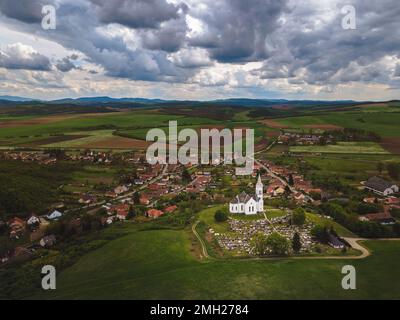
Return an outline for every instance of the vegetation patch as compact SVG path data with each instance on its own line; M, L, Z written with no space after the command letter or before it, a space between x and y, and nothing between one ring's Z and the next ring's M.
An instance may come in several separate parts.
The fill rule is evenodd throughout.
M341 154L339 153L356 154L388 154L388 152L381 147L378 143L372 142L339 142L335 145L315 146L294 146L290 147L290 152L299 153L336 153Z

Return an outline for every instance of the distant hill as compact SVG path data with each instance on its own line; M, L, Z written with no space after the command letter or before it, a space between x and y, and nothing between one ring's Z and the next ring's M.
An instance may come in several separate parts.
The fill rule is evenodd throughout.
M326 101L310 100L297 100L275 99L225 99L221 100L216 100L212 102L219 104L232 105L255 107L260 106L290 105L294 106L299 105L330 105L351 104L358 103L358 102L350 100Z
M223 99L206 101L184 100L170 100L158 99L136 98L113 98L106 96L91 97L71 98L52 100L42 100L16 96L3 95L5 96L0 96L0 100L4 101L21 102L39 102L49 104L66 104L83 105L106 104L116 103L125 104L131 103L149 105L159 104L172 105L170 104L184 105L188 104L195 105L207 105L236 106L259 107L263 107L281 105L288 105L292 106L301 105L331 105L350 104L361 103L351 100L326 101L310 100L298 100L276 99L262 99L240 98Z
M120 103L141 103L146 104L163 103L167 102L166 100L156 99L134 98L113 98L105 96L103 97L85 97L74 99L69 98L65 99L61 99L57 100L49 101L50 103L61 104L67 103L72 104L91 104Z
M0 100L7 101L18 102L22 102L37 101L37 100L29 98L22 97L16 96L10 96L6 95L4 96L0 96Z
M344 101L324 101L302 100L271 99L244 99L240 98L236 99L225 99L206 101L173 100L154 99L138 98L113 98L106 96L101 97L83 97L74 99L70 98L48 101L48 103L58 103L56 104L64 103L81 104L104 103L131 103L154 104L167 104L176 103L180 104L184 103L207 104L231 105L250 106L263 106L285 104L299 104L303 105L308 104L321 104L326 105L354 103L356 102L350 100Z

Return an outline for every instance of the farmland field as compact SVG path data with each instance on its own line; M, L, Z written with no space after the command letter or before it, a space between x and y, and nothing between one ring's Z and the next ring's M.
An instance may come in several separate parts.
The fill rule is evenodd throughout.
M280 119L275 119L274 121L287 128L300 128L307 132L314 126L334 126L346 128L354 128L373 132L380 135L385 138L388 137L400 137L400 127L398 124L400 120L400 112L383 112L379 113L357 112L338 112L336 113L332 113L315 116L309 116L295 117Z
M400 250L400 242L392 241L370 241L365 244L374 252L373 256L360 260L349 261L343 260L297 260L279 259L275 261L247 261L235 260L199 261L193 253L189 231L158 230L150 231L139 231L132 225L130 233L126 236L110 242L101 248L82 257L76 264L62 272L59 276L56 290L52 292L32 294L34 298L49 299L233 299L349 299L400 299L399 281L392 281L400 276L400 263L392 257ZM347 264L355 265L357 272L357 290L346 291L341 288L341 268Z
M63 116L41 118L39 117L34 120L30 120L26 123L14 125L2 126L0 130L0 138L11 136L18 136L25 135L29 136L41 134L45 135L48 134L67 133L81 130L90 131L96 128L107 126L118 128L129 128L127 127L144 128L155 127L167 124L169 120L182 118L178 116L173 117L141 110L143 111L122 112L97 115L85 115ZM184 122L189 122L194 121L198 123L199 119L190 119L186 118Z
M149 129L153 128L166 127L170 120L178 121L178 125L193 127L199 126L203 124L206 125L219 122L211 119L174 115L161 114L155 110L139 110L141 111L117 112L98 114L68 115L22 118L14 117L8 120L3 119L0 128L0 145L5 146L60 148L87 148L126 149L145 148L148 144L142 141L136 139L144 140ZM117 130L125 136L119 137L112 134Z
M363 154L388 154L389 152L383 149L379 144L372 142L339 142L335 145L317 146L294 146L290 147L290 152L299 153L330 153Z

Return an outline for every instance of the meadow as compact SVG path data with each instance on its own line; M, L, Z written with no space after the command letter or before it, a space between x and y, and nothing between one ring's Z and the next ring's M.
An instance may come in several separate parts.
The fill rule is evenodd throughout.
M129 234L121 238L111 241L99 249L85 255L74 265L58 275L57 290L50 292L38 291L31 296L37 299L400 299L400 283L394 280L400 276L400 262L392 257L400 250L400 242L392 241L369 241L365 243L372 251L373 255L363 260L301 260L279 259L274 261L218 260L200 261L195 254L193 239L189 230L151 230L141 231L135 226L130 226ZM342 267L348 264L355 265L357 272L357 290L347 292L341 288Z
M260 109L236 107L227 107L205 108L190 106L183 108L175 107L126 109L112 112L94 113L77 113L34 115L1 115L0 122L0 146L4 147L69 148L124 149L143 149L148 146L143 142L149 129L154 128L160 128L167 132L169 121L178 121L179 129L191 128L197 131L201 128L251 128L255 130L257 150L267 145L270 140L279 135L279 129L292 130L305 133L346 128L361 129L379 134L383 139L382 143L383 149L377 145L364 146L358 145L359 149L334 146L315 151L304 149L300 151L294 148L294 152L380 153L384 154L386 150L396 153L399 148L400 127L398 125L400 106L388 104L372 104L364 106L338 109L305 107L291 108L287 110L279 110L267 108ZM262 113L273 116L276 112L279 118L263 118Z
M73 135L77 132L93 136L97 136L105 133L109 135L118 129L138 129L143 128L147 130L151 128L163 127L167 126L170 120L177 120L183 124L194 124L209 123L210 119L193 118L176 115L176 116L161 114L155 111L141 110L140 111L118 112L99 114L69 115L38 117L25 121L13 119L2 125L0 129L0 139L3 145L7 144L7 140L12 145L14 144L19 145L33 142L43 140L50 137L66 135ZM65 142L66 147L78 145L83 141L74 141ZM88 138L89 141L94 138Z
M372 142L338 142L337 144L333 145L320 146L316 145L310 146L293 146L289 148L290 152L297 153L324 153L347 154L389 154L389 152L382 148L378 143Z
M299 128L307 132L314 126L333 125L344 128L351 128L369 131L376 133L385 138L389 137L400 137L400 126L398 125L400 118L400 112L386 112L385 110L381 110L381 112L342 112L328 113L320 115L293 117L275 120L283 126L291 128Z

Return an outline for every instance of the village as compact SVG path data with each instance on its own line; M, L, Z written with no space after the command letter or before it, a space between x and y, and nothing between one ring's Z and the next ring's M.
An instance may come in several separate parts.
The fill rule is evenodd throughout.
M148 165L144 159L144 153L116 155L110 152L86 151L75 154L7 151L1 154L1 158L11 161L36 162L45 166L51 166L60 161L75 163L86 163L109 167L116 163L129 163L134 169L131 174L124 174L122 183L115 185L110 188L94 189L86 192L72 191L67 204L61 200L45 213L34 212L25 217L15 216L6 221L0 220L0 229L7 232L7 237L16 244L0 258L2 262L6 262L11 258L29 254L36 246L49 248L57 243L58 235L48 233L49 226L68 217L68 227L79 233L83 230L83 223L79 215L83 212L98 218L98 225L105 227L118 222L146 221L157 220L164 216L171 216L185 210L180 204L181 195L192 195L206 205L228 204L236 190L251 190L257 178L264 185L258 195L264 206L258 215L259 219L251 221L242 221L234 216L241 216L232 211L229 220L231 235L219 234L209 229L222 248L252 255L252 249L250 243L252 236L259 231L267 235L276 232L291 240L295 232L299 234L302 244L301 253L313 252L318 241L310 234L314 225L308 222L300 226L291 225L290 220L293 205L299 207L316 207L336 199L320 187L316 187L300 173L284 165L277 165L272 160L262 159L256 161L252 175L248 177L238 177L234 175L234 167L223 164L223 159L219 160L219 165L208 166L194 165ZM366 204L372 204L378 211L359 215L360 222L374 222L384 225L390 225L397 222L390 212L400 209L399 188L394 184L377 177L372 177L367 181L360 182L360 189L368 195L362 200ZM275 206L284 212L282 216L269 219L263 214ZM346 244L331 234L330 245L341 250ZM290 203L292 207L285 207L284 202Z

